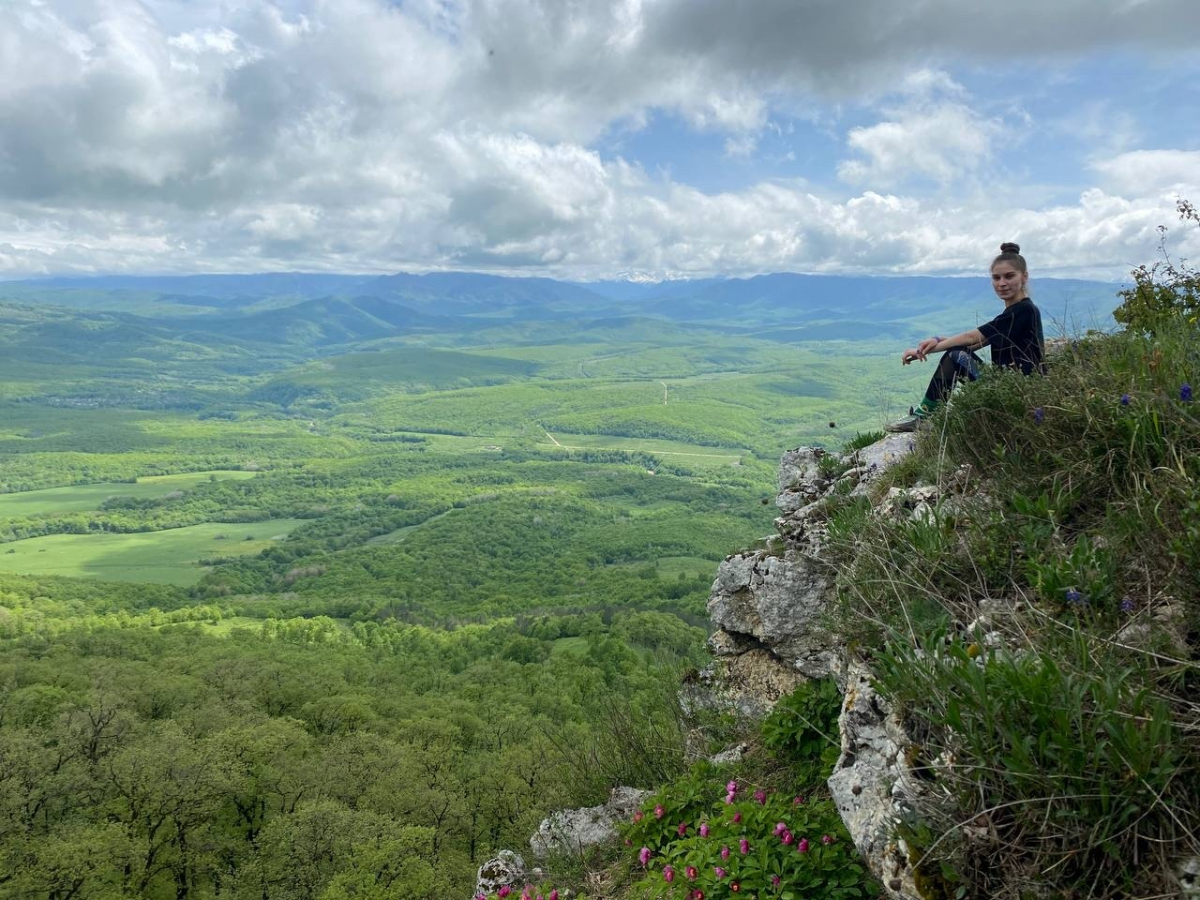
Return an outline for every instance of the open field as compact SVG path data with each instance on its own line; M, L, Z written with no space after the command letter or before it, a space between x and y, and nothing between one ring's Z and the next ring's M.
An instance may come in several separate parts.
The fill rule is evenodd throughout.
M140 477L136 483L110 482L39 490L0 495L0 518L18 516L97 510L105 500L111 497L131 497L139 499L160 498L174 491L182 491L211 480L241 480L253 478L258 473L232 470Z
M296 519L277 519L243 524L210 523L163 531L126 534L76 535L52 535L13 542L0 548L0 571L28 574L49 574L114 581L136 581L189 586L198 581L206 570L197 561L205 558L253 555L284 538L303 521Z

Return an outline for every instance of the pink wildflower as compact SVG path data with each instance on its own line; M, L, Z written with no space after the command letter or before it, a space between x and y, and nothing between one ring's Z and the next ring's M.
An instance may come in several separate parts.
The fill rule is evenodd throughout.
M720 851L720 856L722 860L727 860L730 855L730 848L727 846L723 846Z
M771 876L771 882L772 886L777 887L781 884L781 877L776 874Z
M505 898L509 896L512 892L511 886L506 885L502 885L497 892L497 896L500 898Z
M632 820L636 823L642 821L644 817L644 813L641 809L635 812Z
M557 889L553 889L547 899L548 900L559 900L559 893Z
M663 868L663 876L665 881L669 883L673 881L675 876L675 872L672 866L668 865Z
M707 838L709 834L709 827L707 823L702 823L699 829L699 833L702 838Z
M824 845L829 845L834 843L834 838L827 834L823 835L821 840Z
M654 814L656 819L661 819L665 813L665 809L661 804L657 804L654 808Z
M742 815L740 812L736 812L733 817L733 822L736 824L741 823L742 819Z
M652 854L648 847L642 847L638 855L638 859L642 866L647 866Z
M726 784L726 789L728 793L736 793L738 789L737 781L731 780Z
M723 879L727 874L725 869L717 865L714 869L714 874L717 879Z
M698 871L697 867L689 865L687 866L685 871L686 877L690 880L694 880L698 875Z
M794 842L794 838L793 834L789 831L785 830L781 838L784 845L790 846Z
M687 830L687 823L681 822L677 828L677 835L680 837L685 837Z
M749 843L746 838L742 838L739 842L739 849L741 854L745 855L749 853Z
M779 821L776 825L774 829L774 835L778 837L788 830L785 822Z
M803 853L807 853L809 849L809 842L807 838L802 838L797 846L798 852Z
M765 790L760 789L754 792L753 799L761 805L765 805L767 794Z

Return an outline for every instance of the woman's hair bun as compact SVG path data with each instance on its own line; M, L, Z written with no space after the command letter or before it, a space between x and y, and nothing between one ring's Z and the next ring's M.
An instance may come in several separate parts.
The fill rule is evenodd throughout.
M1001 244L1000 249L1001 253L1008 254L1020 254L1020 245L1014 242L1005 242Z

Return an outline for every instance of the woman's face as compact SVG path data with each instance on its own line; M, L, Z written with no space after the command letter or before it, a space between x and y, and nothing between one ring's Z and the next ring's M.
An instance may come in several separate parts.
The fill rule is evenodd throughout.
M1022 299L1025 295L1025 290L1028 279L1028 275L1017 270L1011 262L1003 261L994 264L991 270L992 285L997 296L1007 303Z

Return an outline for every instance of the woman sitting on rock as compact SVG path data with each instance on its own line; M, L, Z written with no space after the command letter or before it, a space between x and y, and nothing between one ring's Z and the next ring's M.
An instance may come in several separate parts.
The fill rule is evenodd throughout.
M912 432L947 398L961 377L973 381L978 378L982 361L974 351L990 345L992 365L1016 368L1026 374L1044 371L1044 342L1040 312L1027 295L1028 277L1027 265L1016 243L1007 242L1001 245L1001 252L991 264L992 288L1005 305L1003 312L984 325L947 338L933 337L921 341L917 347L903 351L902 362L905 366L915 360L925 361L930 353L943 352L924 397L908 416L884 427L888 432Z

